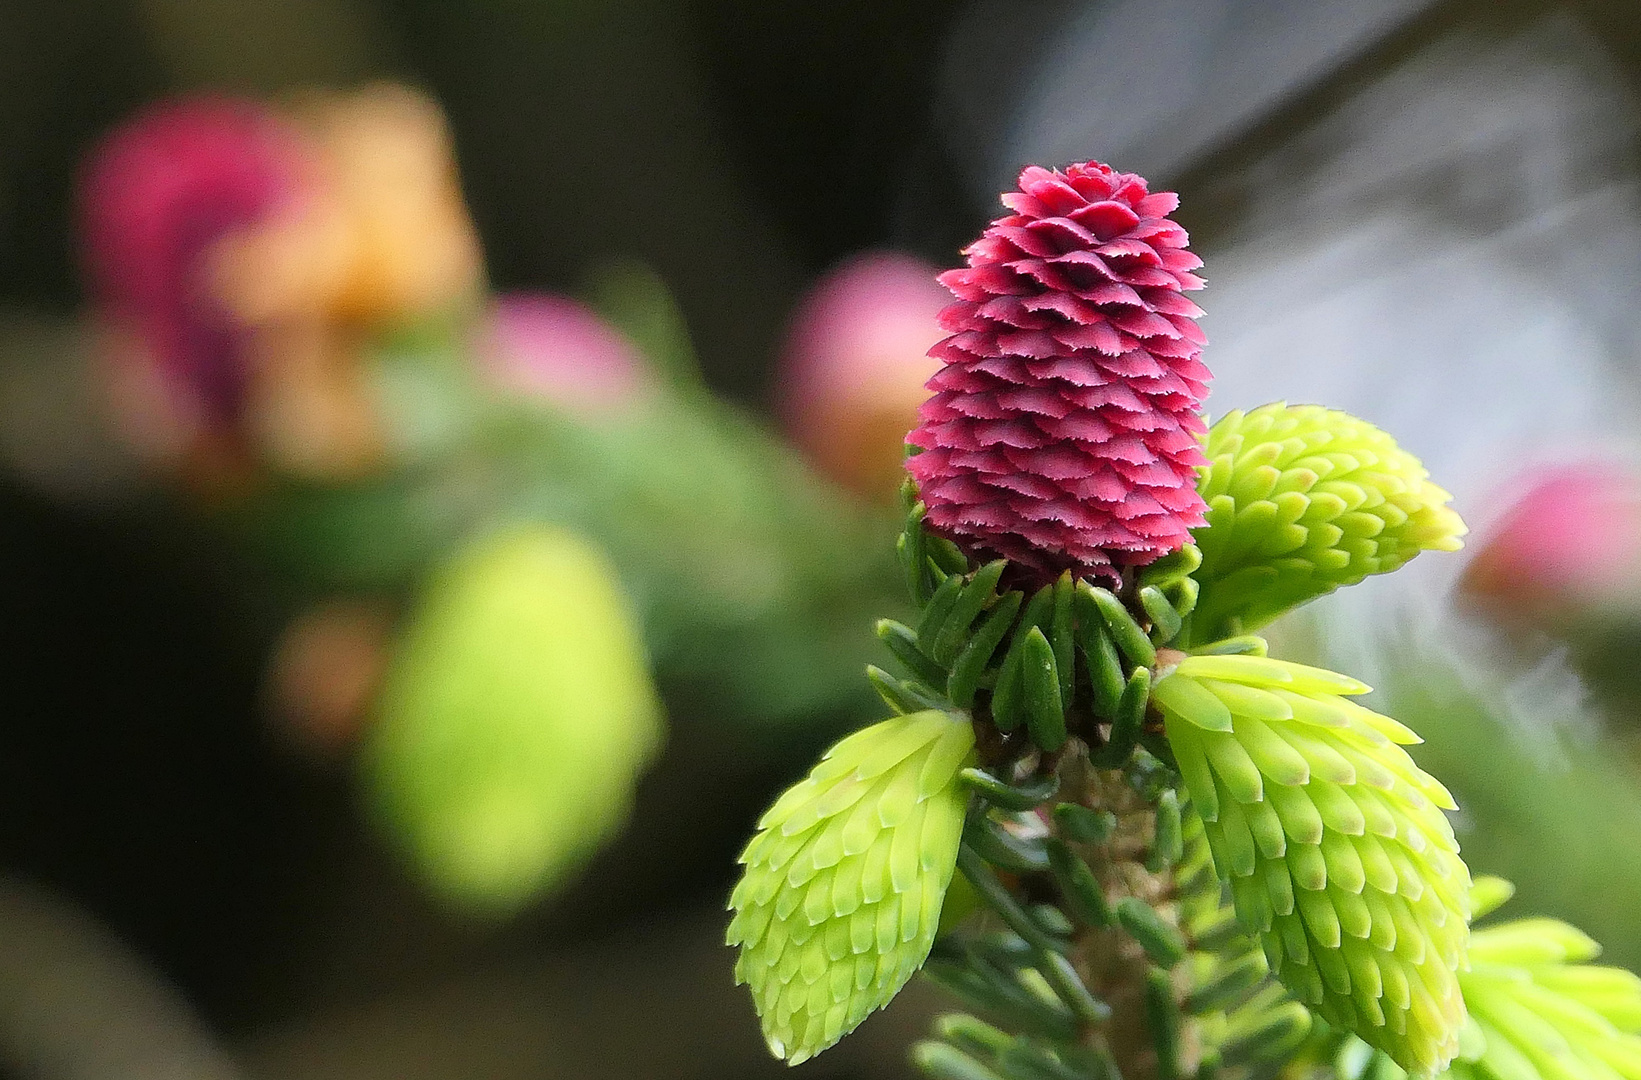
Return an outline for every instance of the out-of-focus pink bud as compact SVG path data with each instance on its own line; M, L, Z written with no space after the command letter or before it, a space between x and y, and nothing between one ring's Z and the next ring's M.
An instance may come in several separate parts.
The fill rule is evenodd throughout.
M654 376L632 343L585 305L569 298L547 294L516 293L498 296L478 329L477 360L490 380L503 390L547 402L583 417L605 415L641 399L654 390Z
M852 490L874 499L891 499L899 487L906 434L917 422L917 407L928 395L923 385L942 364L927 353L943 334L936 317L950 298L936 280L938 269L908 255L873 251L853 257L822 278L800 304L789 331L779 373L779 405L789 438L823 471Z
M251 102L209 97L155 106L114 133L89 161L82 193L83 230L93 291L109 331L110 390L117 421L140 453L176 473L201 474L208 486L221 486L222 473L253 475L258 464L327 480L363 474L384 464L386 439L369 392L363 362L371 336L397 326L476 311L483 291L482 255L460 194L448 130L437 104L415 91L385 83L346 94L312 95L283 115Z
M1484 607L1511 621L1525 621L1557 628L1569 622L1614 617L1641 612L1641 471L1611 462L1586 462L1542 471L1515 482L1525 493L1482 535L1461 582L1461 590Z
M80 194L81 231L91 288L106 317L168 378L172 394L188 400L178 411L197 413L205 425L230 423L242 408L248 377L244 348L245 330L222 305L209 284L209 251L225 236L273 218L301 197L312 167L300 135L271 112L252 102L222 98L204 98L162 104L148 109L109 135L87 162Z

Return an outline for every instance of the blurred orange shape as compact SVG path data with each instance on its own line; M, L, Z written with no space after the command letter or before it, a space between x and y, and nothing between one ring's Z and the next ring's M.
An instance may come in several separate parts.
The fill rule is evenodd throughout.
M339 290L330 298L332 311L339 317L368 323L392 322L474 303L483 289L482 252L460 190L451 137L441 109L430 98L406 87L385 83L322 101L304 114L326 157L348 231L348 257Z
M432 100L410 88L383 82L346 94L309 95L290 112L312 147L312 197L295 211L226 238L215 254L214 283L226 304L247 322L311 316L366 327L398 325L473 307L483 290L482 252L460 191L450 135L441 110Z
M285 472L319 480L342 480L368 473L387 463L388 447L367 368L361 363L360 341L325 324L311 320L265 326L253 339L255 370L246 411L245 435L262 460Z
M265 693L279 733L303 750L326 758L349 750L362 734L386 667L392 622L387 605L363 600L334 600L320 604L296 618L282 635L268 670Z

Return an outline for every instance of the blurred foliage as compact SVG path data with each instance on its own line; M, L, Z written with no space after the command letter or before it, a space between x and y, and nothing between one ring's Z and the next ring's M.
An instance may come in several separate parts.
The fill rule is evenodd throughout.
M371 361L371 372L399 465L382 475L335 485L274 477L269 488L233 505L227 516L271 562L310 595L341 591L396 595L412 588L420 571L472 532L510 521L548 521L571 527L607 549L637 606L648 644L664 681L678 681L718 697L725 721L831 716L830 724L861 716L871 697L858 683L859 666L872 656L865 628L893 594L899 580L888 552L891 524L813 476L788 447L734 407L718 402L693 383L631 403L621 417L577 418L551 406L488 394L471 371L454 327L437 325L392 339ZM623 312L629 325L647 321L649 345L675 363L690 352L658 299Z
M1411 646L1392 650L1376 695L1384 708L1417 729L1427 742L1419 750L1419 760L1448 783L1462 809L1459 826L1465 859L1515 882L1524 909L1571 917L1603 944L1612 962L1631 967L1641 966L1641 926L1635 919L1635 897L1641 896L1641 860L1632 856L1641 832L1641 775L1607 735L1583 739L1550 729L1541 718L1516 716L1485 683L1486 674L1461 674L1452 661Z

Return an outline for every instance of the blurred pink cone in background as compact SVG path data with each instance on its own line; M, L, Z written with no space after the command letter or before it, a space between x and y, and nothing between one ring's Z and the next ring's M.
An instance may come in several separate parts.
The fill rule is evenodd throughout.
M448 128L437 104L417 91L389 83L343 93L311 94L282 112L248 101L204 97L155 106L115 131L89 161L81 193L82 225L88 269L104 322L111 402L117 424L139 455L210 487L254 479L262 468L329 480L363 475L386 465L389 443L371 393L366 361L373 341L400 328L475 318L484 292L482 252L462 198Z
M1641 472L1629 465L1590 461L1532 473L1512 485L1526 491L1474 545L1475 552L1459 584L1462 592L1501 620L1560 630L1581 622L1630 621L1641 615Z
M917 408L928 395L924 385L941 365L927 351L944 336L936 317L951 298L936 280L938 269L911 256L889 252L869 252L852 257L820 279L800 304L790 326L778 376L778 405L789 437L821 471L855 492L879 502L893 499L901 481L904 439L917 421Z
M128 360L155 365L175 416L212 428L233 423L243 406L249 375L245 352L245 330L217 298L209 282L209 253L224 236L269 220L300 200L312 165L300 135L271 111L253 102L223 98L203 98L156 105L115 131L93 153L84 171L80 195L81 232L90 287Z
M517 293L498 296L478 329L477 360L487 378L504 391L551 404L584 418L606 415L646 397L655 388L652 373L632 343L589 308L573 299L549 294Z

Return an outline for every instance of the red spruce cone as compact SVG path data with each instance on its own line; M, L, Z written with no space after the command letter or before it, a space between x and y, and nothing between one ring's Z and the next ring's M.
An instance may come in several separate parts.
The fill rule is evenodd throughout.
M942 311L939 322L951 335L930 351L946 364L926 385L935 394L920 409L921 423L907 441L924 450L907 461L928 509L927 524L978 559L1007 558L1034 576L1053 577L1068 568L1078 576L1117 581L1122 567L1144 565L1182 547L1203 520L1195 469L1206 462L1196 436L1206 430L1199 409L1210 374L1198 358L1205 339L1194 320L1202 311L1181 293L1202 287L1184 229L1167 217L1179 204L1174 193L1148 194L1144 179L1091 161L1060 172L1029 166L1002 202L1014 213L998 219L965 252L969 265L939 277L958 299Z

